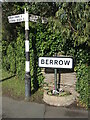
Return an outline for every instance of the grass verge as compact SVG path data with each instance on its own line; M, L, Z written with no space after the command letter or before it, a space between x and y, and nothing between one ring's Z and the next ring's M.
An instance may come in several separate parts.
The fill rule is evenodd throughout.
M17 100L24 100L25 98L25 81L24 80L20 80L20 78L18 78L18 77L11 74L3 70L2 71L2 81L1 79L2 83L2 95L5 96L10 97ZM43 99L42 101L43 95L43 88L41 87L37 90L39 91L33 92L32 93L32 94L30 98L31 103L32 102L43 103Z

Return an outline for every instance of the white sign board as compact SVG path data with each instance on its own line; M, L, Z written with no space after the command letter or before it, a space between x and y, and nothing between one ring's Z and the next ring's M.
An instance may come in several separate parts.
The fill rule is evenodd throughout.
M13 23L25 21L25 14L17 14L19 15L8 16L9 23Z
M36 15L30 14L30 21L35 22L37 22L40 18L41 20L42 23L47 23L47 18L38 16Z
M39 64L39 67L52 68L61 68L72 69L73 67L73 59L69 57L39 57L39 62L38 60Z
M20 14L16 15L8 16L9 23L13 23L25 21L26 17L25 14ZM29 20L33 22L37 22L40 18L41 20L42 23L47 23L48 19L47 21L47 18L38 16L36 15L30 14L30 16Z

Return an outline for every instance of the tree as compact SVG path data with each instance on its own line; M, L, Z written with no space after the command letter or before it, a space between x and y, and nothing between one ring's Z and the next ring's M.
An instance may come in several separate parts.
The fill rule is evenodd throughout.
M90 53L89 49L90 45L89 36L89 24L90 18L89 3L60 3L59 6L60 6L58 11L56 13L56 18L60 20L55 20L55 24L54 25L56 30L57 26L59 30L63 38L63 51L68 55L72 55L74 57L75 61L75 69L77 73L77 83L76 88L77 90L80 94L80 100L85 103L86 103L87 107L89 107L89 103L90 101L88 101L89 99L89 88L88 86L89 82L88 75L90 63L89 61L90 57ZM58 25L59 23L60 27L58 27Z

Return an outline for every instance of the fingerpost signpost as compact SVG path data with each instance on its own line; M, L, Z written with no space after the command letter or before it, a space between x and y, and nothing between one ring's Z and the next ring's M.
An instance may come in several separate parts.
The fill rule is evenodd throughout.
M9 23L14 23L23 22L24 20L25 24L25 51L26 55L25 70L25 99L28 101L31 95L31 85L30 70L30 61L29 46L29 21L33 22L37 22L40 18L42 23L47 23L47 19L46 18L35 15L30 14L29 16L28 11L27 12L25 7L25 13L24 14L20 14L16 15L8 16Z

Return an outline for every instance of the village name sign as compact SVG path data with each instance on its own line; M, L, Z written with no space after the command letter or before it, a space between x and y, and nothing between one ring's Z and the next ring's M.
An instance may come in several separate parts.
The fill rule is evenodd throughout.
M55 86L54 84L55 87L55 90L53 90L53 94L58 94L59 92L57 90L57 69L60 69L58 70L63 69L68 69L72 70L73 68L73 58L71 57L39 57L38 63L39 65L39 67L44 68L54 68L54 72L55 70L54 75L55 78L54 81Z
M52 68L61 68L72 69L73 67L73 59L69 57L39 57L39 67Z

